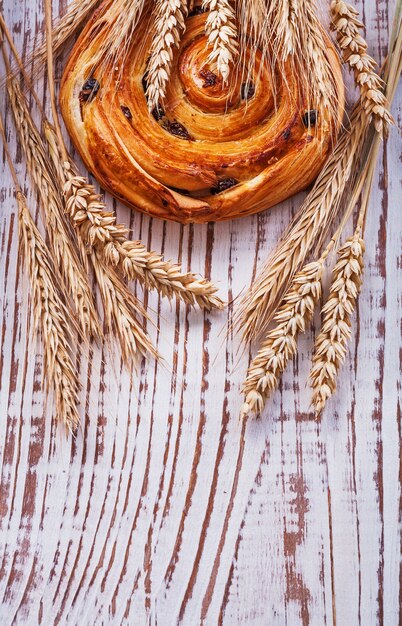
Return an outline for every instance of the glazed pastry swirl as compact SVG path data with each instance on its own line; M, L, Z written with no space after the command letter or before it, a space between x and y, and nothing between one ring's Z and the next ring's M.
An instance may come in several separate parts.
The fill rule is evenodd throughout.
M61 108L67 128L86 165L103 187L127 204L151 215L185 223L223 220L250 214L270 207L308 186L318 174L328 154L343 113L343 84L337 55L328 39L328 53L339 98L338 111L333 115L323 110L308 111L307 96L300 92L300 86L289 65L284 75L272 74L258 53L247 81L235 67L227 86L208 64L205 30L206 15L197 13L186 18L186 31L174 59L165 102L149 113L145 94L148 52L151 46L150 15L144 12L122 66L101 71L94 64L95 55L108 30L109 1L102 5L76 43L63 76L61 92Z

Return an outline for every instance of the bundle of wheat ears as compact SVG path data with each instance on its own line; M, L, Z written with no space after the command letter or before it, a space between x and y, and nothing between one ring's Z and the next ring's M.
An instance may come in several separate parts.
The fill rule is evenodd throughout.
M65 145L56 98L54 64L100 3L95 0L76 0L65 15L53 25L51 0L45 0L46 41L23 62L19 57L4 18L0 15L0 31L8 99L32 184L39 199L47 236L44 240L35 223L16 175L1 117L0 129L16 190L21 248L30 280L36 330L41 331L48 382L54 391L57 418L73 431L79 423L78 405L80 385L74 359L78 344L85 348L90 337L102 341L106 333L115 334L125 363L131 367L139 355L159 358L143 325L148 314L127 285L132 279L168 298L177 297L186 304L208 310L224 308L213 284L203 277L187 272L130 237L128 232L72 159ZM380 142L392 121L389 109L402 70L401 0L398 0L387 60L380 78L373 59L369 55L356 8L340 0L333 0L330 6L330 21L344 65L352 70L360 96L345 118L335 143L310 193L238 307L237 324L245 342L260 341L259 349L250 366L244 386L245 400L240 414L260 413L289 361L297 352L297 336L305 331L322 296L321 282L329 254L337 245L354 208L359 204L356 231L339 249L328 298L322 310L322 331L317 335L311 372L312 404L317 417L336 388L337 374L346 354L356 300L362 284L365 218ZM336 89L327 56L328 36L321 26L314 0L156 0L108 0L105 4L113 17L108 33L97 50L96 67L120 67L144 11L151 16L152 41L147 56L145 95L151 116L163 106L174 67L174 60L190 15L205 14L205 31L208 63L225 87L237 82L240 74L246 82L255 59L272 72L287 72L290 65L308 98L309 111L323 110L336 111ZM53 119L47 119L32 82L46 68ZM37 128L25 95L28 89L41 113L42 127ZM101 317L91 290L90 276L95 277L104 311ZM274 93L276 80L270 81Z

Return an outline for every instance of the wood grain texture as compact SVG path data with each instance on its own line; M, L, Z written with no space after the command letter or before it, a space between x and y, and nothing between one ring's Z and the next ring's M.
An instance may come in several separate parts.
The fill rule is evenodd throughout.
M0 217L1 284L0 381L0 619L1 625L170 625L337 626L396 626L399 622L400 561L400 382L401 230L401 143L395 130L383 146L368 215L365 281L354 324L354 335L336 396L330 402L320 425L310 419L307 380L314 330L301 339L299 357L289 367L262 420L240 424L237 418L241 402L240 389L250 355L238 353L238 339L227 333L234 307L220 314L199 314L150 294L147 299L161 330L149 329L170 368L147 362L130 375L122 366L119 357L93 345L90 359L80 359L82 434L66 440L52 420L53 406L43 395L43 361L40 342L31 340L27 279L18 257L16 206L11 181L1 152ZM218 282L224 299L238 295L250 282L300 202L300 196L264 214L228 223L184 227L149 219L118 205L118 216L155 249ZM44 18L39 0L3 0L6 19L22 52L39 40ZM371 52L379 59L384 57L394 2L368 0L357 4L363 13ZM28 185L21 151L16 145L10 112L6 111L7 129L21 181ZM400 124L402 111L400 92L392 112ZM30 207L36 211L35 197L29 192ZM43 86L39 85L44 104L48 105Z

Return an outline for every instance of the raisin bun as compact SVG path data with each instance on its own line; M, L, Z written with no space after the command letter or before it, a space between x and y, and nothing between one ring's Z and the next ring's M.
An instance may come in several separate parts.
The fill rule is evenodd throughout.
M308 109L307 95L301 92L300 85L290 66L282 73L272 72L258 51L247 81L235 67L226 86L208 63L205 30L206 15L197 11L188 16L180 47L175 53L166 97L163 105L149 111L145 93L147 85L147 61L151 44L150 13L144 12L127 53L119 66L100 69L93 65L96 51L107 36L112 17L108 0L97 11L75 44L63 76L60 99L62 114L69 133L86 166L104 188L127 205L150 215L183 223L225 220L247 215L269 208L305 188L316 178L330 151L343 114L344 92L339 59L328 38L327 52L338 97L337 110Z

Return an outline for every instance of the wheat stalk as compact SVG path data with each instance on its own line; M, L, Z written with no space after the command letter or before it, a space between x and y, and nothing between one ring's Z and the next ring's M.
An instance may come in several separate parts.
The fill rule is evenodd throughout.
M66 14L59 18L53 30L53 41L54 53L57 54L61 51L66 42L77 33L88 17L100 2L100 0L77 0L71 4ZM46 54L47 56L46 41L28 53L25 62L25 67L31 67L31 75L35 75L41 72L46 66ZM17 58L16 51L14 48L13 53L17 61L17 67L12 69L12 74L15 78L21 68L21 63ZM0 27L7 33L3 16L0 13ZM13 48L12 40L9 40L10 46ZM0 82L1 86L4 83Z
M358 103L351 117L350 129L344 129L328 161L319 175L313 188L300 208L296 217L289 226L286 232L242 301L235 323L242 328L243 340L248 342L260 335L265 333L282 298L282 294L286 291L294 275L298 271L314 248L320 249L337 214L346 184L350 182L354 175L354 167L359 156L367 133L368 121L366 117L360 115L360 107Z
M310 110L327 108L331 113L336 114L338 102L331 65L327 53L328 46L319 19L315 0L250 0L245 3L239 2L238 19L240 28L241 60L243 71L249 75L254 65L257 50L259 50L263 63L269 63L273 75L282 74L282 80L286 81L289 64L299 85L300 94L307 95L307 106ZM276 93L276 84L273 80L274 96Z
M139 354L145 355L149 353L157 358L157 354L148 336L141 326L136 316L139 312L143 317L147 317L144 309L123 283L112 267L108 265L96 249L90 247L89 254L101 294L106 325L113 329L120 343L123 360L128 366L135 362ZM44 123L44 132L48 145L51 158L54 163L55 175L62 189L72 174L70 170L74 167L68 154L61 131L56 104L54 81L54 71L52 37L52 0L45 0L45 7L47 42L47 65L50 97L55 126L54 130L46 119Z
M336 113L338 98L335 87L332 69L326 52L327 46L317 12L317 8L315 0L302 0L300 3L303 12L300 22L305 26L301 30L301 34L299 44L299 53L303 59L300 69L304 69L306 73L306 84L309 95L309 108L315 108L324 107L328 109L333 113Z
M243 389L245 396L245 401L240 413L243 417L252 412L261 412L268 397L277 388L281 375L286 368L288 361L297 353L297 338L299 334L305 332L307 324L311 321L316 304L321 295L321 280L324 258L307 265L294 277L292 284L274 318L277 323L274 329L268 332L266 339L262 344L256 356L251 363Z
M110 5L105 13L100 16L100 20L108 22L107 30L108 34L101 42L93 58L93 64L99 66L99 75L103 72L106 74L106 85L112 67L114 72L118 71L117 79L120 79L124 64L125 59L133 40L134 33L141 17L147 0L114 0Z
M88 248L95 248L103 257L106 263L119 270L128 280L139 280L146 288L158 290L163 295L170 299L176 295L185 303L207 309L223 309L223 302L215 295L217 290L213 283L192 273L183 273L179 265L164 260L161 255L147 249L145 245L138 241L132 241L127 238L127 230L124 225L116 223L116 216L108 211L100 196L86 178L79 176L72 161L66 163L59 155L57 138L51 126L45 124L45 133L50 149L50 153L61 180L65 181L63 186L66 203L66 209L81 239Z
M137 363L139 355L146 356L151 355L155 358L159 357L147 334L141 326L136 316L138 311L146 318L146 313L134 296L125 286L114 270L107 264L96 250L90 256L102 298L105 320L108 327L113 329L119 341L124 362L128 365Z
M208 37L208 46L212 49L208 57L208 61L216 67L223 80L224 85L228 81L230 70L238 53L238 47L235 11L228 0L203 0L202 7L204 10L209 11L206 22L206 33Z
M54 171L50 169L43 142L30 114L25 98L14 79L8 78L7 83L8 92L18 134L27 162L28 170L41 200L41 204L44 214L52 252L63 283L62 287L64 292L70 294L75 307L81 329L93 336L98 336L102 335L91 291L88 281L72 244L71 234L68 230L63 215L63 209L58 191L54 181Z
M147 83L146 96L148 100L148 105L150 110L154 109L165 97L173 56L174 48L179 46L181 35L185 28L185 18L187 15L187 0L157 0L156 4L155 13L154 33L147 70Z
M375 71L376 62L367 52L368 46L360 31L364 28L363 23L358 19L359 13L353 6L341 0L334 0L331 4L332 27L336 32L337 40L342 51L344 61L350 66L354 73L355 82L359 86L364 112L369 118L373 118L376 130L381 134L393 123L393 119L389 112L389 105L383 92L384 83Z
M183 273L180 266L169 261L165 261L161 255L147 249L145 245L138 241L129 240L126 236L126 230L123 224L116 224L116 219L114 215L107 211L103 202L92 186L86 180L78 176L72 176L66 183L63 190L66 195L66 207L83 240L87 245L95 247L102 253L107 263L121 270L124 276L130 280L139 280L146 288L158 290L162 295L170 299L175 295L188 304L195 305L209 310L214 308L223 309L223 303L216 295L217 288L209 281L192 273Z
M356 203L364 183L365 187L362 197L357 225L354 235L344 243L338 252L339 259L333 271L333 278L328 299L323 309L323 322L321 331L316 340L310 380L312 389L312 403L317 416L321 413L327 401L336 390L336 379L345 356L347 343L351 336L351 318L356 306L356 302L362 283L364 244L363 236L370 195L380 144L380 138L386 127L392 120L388 112L383 109L387 101L384 97L379 103L380 109L372 113L374 118L378 114L375 124L378 132L371 145L367 161L359 177L351 202L351 206ZM395 13L393 29L389 47L390 52L384 71L386 96L392 102L402 69L402 51L401 2L399 2ZM352 29L349 45L350 49L364 56L365 42L360 40L357 31ZM352 16L356 16L356 12L350 5L337 7L345 13L352 10ZM383 83L377 83L373 74L374 92L384 87ZM366 98L366 106L372 96L363 89L362 98Z
M71 431L75 429L79 422L79 417L77 408L78 400L79 382L70 351L69 344L72 334L72 327L71 316L60 296L56 283L55 274L47 247L29 212L26 199L19 184L16 172L9 150L3 123L0 116L0 134L2 138L6 157L14 183L18 207L18 222L20 253L26 264L31 285L31 289L34 312L34 331L41 330L41 335L44 346L44 368L48 381L52 383L55 399L57 418Z
M309 109L327 107L331 112L335 112L337 107L337 98L331 66L326 52L327 46L320 21L317 12L317 6L315 0L273 0L268 3L270 36L274 57L278 64L280 70L289 60L293 66L293 71L300 83L300 91L308 94L308 103Z
M54 390L57 418L71 431L75 430L79 422L79 417L77 408L79 385L76 370L73 363L69 346L71 338L67 321L70 316L58 293L54 272L50 264L48 250L28 210L25 198L21 192L17 190L17 198L19 210L19 232L22 255L26 263L31 285L31 291L34 309L35 328L40 328L44 347L44 371Z
M138 360L138 356L150 354L156 358L157 353L148 336L142 328L137 318L137 312L146 318L146 312L116 272L116 264L112 252L108 248L111 237L117 243L125 230L123 226L115 225L115 216L104 210L104 206L86 179L75 175L75 166L69 161L64 160L59 151L61 144L57 142L57 134L49 123L45 122L44 131L57 178L60 186L64 191L65 210L71 215L74 224L79 234L78 240L82 242L86 256L90 259L101 295L106 325L109 329L113 330L119 342L124 362L129 366ZM82 193L75 198L73 193L69 196L69 191L75 181ZM89 194L94 194L93 205L87 211L82 200L89 201Z
M76 0L71 5L65 15L59 18L53 29L52 40L54 53L57 54L63 47L66 42L78 31L100 2L100 0ZM35 66L44 65L46 60L46 42L45 42L32 52L32 56ZM28 55L27 64L31 63L31 57Z
M317 415L322 411L328 398L333 394L336 388L336 379L340 367L346 355L346 345L351 336L351 318L356 305L356 300L361 288L363 267L364 242L360 235L360 228L352 235L338 251L338 261L333 270L333 278L328 299L322 310L323 316L322 328L316 340L313 361L313 365L310 375L311 386L313 390L312 403Z
M342 130L335 148L317 179L312 190L303 203L296 216L258 277L243 300L237 318L237 323L243 327L243 339L248 342L265 331L269 324L282 296L295 272L300 268L314 248L320 249L341 205L347 184L350 189L359 176L359 163L363 152L369 155L374 139L373 134L369 133L370 120L368 101L372 94L363 90L360 98L353 109L349 123L349 127ZM383 123L390 123L392 119L389 113L381 105L378 110L373 107L372 115L379 111ZM374 78L374 70L370 69ZM401 61L397 59L394 65Z

